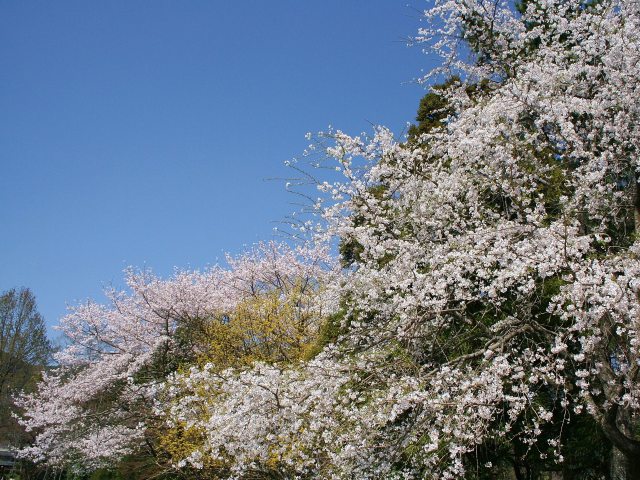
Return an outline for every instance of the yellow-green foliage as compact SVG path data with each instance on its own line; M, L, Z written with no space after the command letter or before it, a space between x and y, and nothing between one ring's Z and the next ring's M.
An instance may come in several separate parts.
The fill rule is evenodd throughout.
M314 307L314 301L318 291L318 285L311 286L308 282L299 281L286 288L254 293L238 303L235 309L203 320L190 333L197 338L190 338L189 342L196 351L195 366L202 367L208 365L207 369L213 373L232 368L240 369L247 368L256 362L291 364L315 355L327 341L327 325L334 325L335 319L327 320ZM205 432L181 422L169 427L160 424L157 433L157 445L172 465L198 451L202 451L206 437ZM225 468L225 460L215 460L205 454L202 459L204 464L204 471L213 479ZM192 385L193 392L205 399L208 394L213 401L216 392L201 390ZM183 364L179 371L187 374L191 365ZM274 456L273 462L278 463L282 460Z
M307 347L315 338L320 320L310 305L312 298L310 292L301 285L297 285L284 294L280 291L275 291L253 295L239 304L236 309L206 323L203 328L204 334L200 348L198 364L211 363L215 370L246 367L257 361L273 363L297 361L302 358Z
M205 436L205 432L198 428L193 426L188 426L183 422L178 422L176 425L163 431L159 438L159 446L163 453L169 457L173 463L188 457L194 452L200 450L204 442ZM209 471L213 474L224 469L225 465L225 461L209 456L202 456L203 471Z

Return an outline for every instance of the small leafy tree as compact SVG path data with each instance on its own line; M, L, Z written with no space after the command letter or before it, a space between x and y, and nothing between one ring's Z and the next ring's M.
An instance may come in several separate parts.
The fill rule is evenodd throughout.
M8 290L0 295L0 444L16 441L20 431L10 416L13 409L11 397L20 391L31 386L37 381L37 377L49 361L52 353L52 347L46 335L46 329L43 317L38 313L34 295L28 288Z

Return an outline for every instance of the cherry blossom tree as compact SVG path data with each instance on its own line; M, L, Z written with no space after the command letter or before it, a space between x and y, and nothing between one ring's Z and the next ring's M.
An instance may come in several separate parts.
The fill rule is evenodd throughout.
M455 0L439 2L425 14L431 23L417 37L443 55L443 67L432 73L459 77L440 93L451 111L443 126L426 132L417 143L398 143L387 129L379 128L371 140L334 131L324 136L334 143L326 151L338 161L346 182L320 185L333 199L325 209L330 234L338 235L355 253L348 277L340 287L350 301L352 315L344 341L357 351L401 348L414 367L384 364L374 368L382 381L365 388L386 390L374 412L389 411L389 417L367 428L370 437L357 444L367 470L390 476L396 467L404 475L454 478L495 468L489 462L477 464L477 452L487 445L518 444L562 467L568 425L585 413L627 459L627 479L638 476L640 439L636 433L639 409L639 306L638 181L640 54L640 5L634 1L569 2L563 1L525 2L519 12L507 1Z
M158 388L170 374L185 365L197 364L199 358L212 356L225 365L232 361L228 356L239 355L238 348L244 348L244 354L265 358L264 346L277 347L280 356L311 342L322 318L323 304L315 300L330 270L325 249L303 247L291 248L283 244L261 244L244 255L227 258L228 268L214 267L204 271L177 271L170 280L162 280L148 271L127 270L125 291L110 290L106 292L109 302L106 306L91 302L73 308L70 314L63 318L59 327L69 339L69 345L56 356L59 367L45 375L36 393L23 396L17 401L24 411L21 423L36 434L35 444L23 450L24 456L58 466L80 462L86 468L94 468L145 448L157 462L161 461L152 403ZM266 296L269 300L267 310L253 310L249 322L246 313L247 306ZM245 328L244 337L238 338L236 322Z

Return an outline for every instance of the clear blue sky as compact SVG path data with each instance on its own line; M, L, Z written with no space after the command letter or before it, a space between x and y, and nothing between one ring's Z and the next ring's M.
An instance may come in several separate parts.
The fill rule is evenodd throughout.
M49 326L55 324L69 305L90 297L100 300L104 285L122 285L122 269L129 265L150 267L161 275L170 275L174 267L201 268L219 261L224 251L239 252L243 245L272 237L276 222L295 209L293 196L285 191L284 183L265 179L290 175L283 162L300 154L307 144L304 133L326 129L329 124L356 134L373 124L384 124L399 133L413 118L424 89L411 81L432 61L416 47L408 48L404 39L416 32L423 0L394 0L150 1L0 1L0 291L19 285L32 288Z

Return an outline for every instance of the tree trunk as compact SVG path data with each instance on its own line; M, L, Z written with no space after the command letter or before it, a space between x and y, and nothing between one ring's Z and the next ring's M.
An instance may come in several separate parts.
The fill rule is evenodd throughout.
M640 456L634 456L624 455L624 464L625 480L640 480Z
M610 478L613 480L640 480L640 457L634 456L626 455L618 449L614 447L612 452Z
M640 480L640 442L635 438L634 431L634 426L635 420L629 410L615 405L609 411L602 426L605 434L614 445L614 450L612 454L612 478L615 480Z

